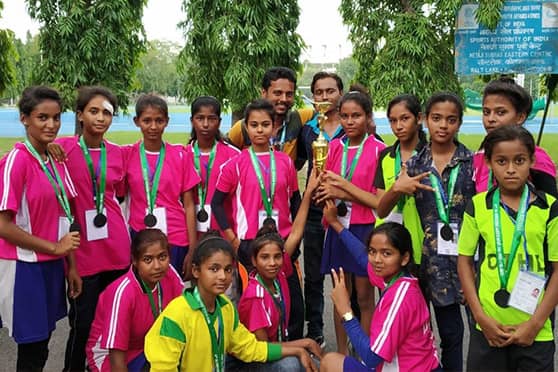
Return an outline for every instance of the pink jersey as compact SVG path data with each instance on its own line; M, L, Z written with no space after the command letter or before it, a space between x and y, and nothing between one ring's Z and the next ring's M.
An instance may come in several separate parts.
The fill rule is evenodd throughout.
M155 207L164 207L166 211L167 235L171 245L182 246L189 246L185 212L181 202L183 193L189 190L195 191L195 186L201 181L195 170L192 157L185 151L183 145L175 145L166 143L166 149L165 160L162 168ZM133 230L138 231L146 228L144 218L146 214L147 202L144 185L139 148L140 141L127 147L126 181L130 198L130 208L129 225ZM155 171L159 153L145 151L151 173Z
M258 211L265 211L256 173L253 167L248 149L244 149L237 157L231 159L223 165L217 183L216 190L233 195L233 211L236 233L239 239L247 240L254 239L258 230ZM282 152L275 152L276 166L276 185L273 203L273 209L278 211L279 215L278 229L281 236L286 237L290 232L292 223L290 213L290 198L298 189L298 182L295 168L289 156ZM270 160L269 152L256 153L264 181L267 192L269 192L271 178L269 174Z
M155 320L148 296L144 291L132 268L128 272L107 287L100 295L86 348L86 352L88 364L92 371L111 371L110 365L109 350L114 349L125 351L127 364L143 352L145 336ZM172 300L181 294L183 289L183 284L179 276L170 264L167 273L160 281L162 292L163 309ZM159 307L158 300L159 295L156 287L152 294L156 307Z
M430 314L416 278L406 277L401 277L382 294L375 309L370 329L371 350L385 360L376 370L380 372L385 369L391 371L430 371L438 367L439 363L433 335L430 325Z
M253 332L259 329L265 329L269 340L273 342L278 342L278 330L279 324L283 324L282 329L284 333L289 321L290 311L290 294L285 273L282 269L277 277L283 302L282 307L285 313L285 317L281 319L281 313L274 301L271 295L257 279L254 274L250 275L248 286L244 291L238 305L239 319L249 331ZM281 341L285 341L284 337Z
M0 160L0 173L2 177L0 184L0 211L11 211L14 215L12 222L25 231L35 236L48 241L59 242L59 221L65 214L57 199L54 189L39 163L27 149L23 143L16 143L13 149ZM38 262L59 259L60 257L37 252L31 250L18 247L4 239L0 239L0 259L17 260L29 262ZM53 164L48 161L47 166L52 172L52 166L56 166L64 185L67 197L71 199L75 198L77 193L67 169L64 163Z
M475 181L476 191L478 193L485 191L487 191L488 180L489 176L489 168L485 162L484 151L480 150L474 154L473 161L474 172L473 175L473 180ZM551 157L541 147L537 146L535 148L535 161L531 168L548 174L555 178L556 178L556 167Z
M380 152L387 146L378 140L373 136L368 136L364 144L361 156L355 168L351 182L356 186L367 192L376 193L376 189L373 185ZM325 166L325 169L341 174L341 167L343 155L344 142L349 140L345 135L343 138L331 141ZM371 208L353 202L350 220L350 224L369 224L375 222L375 217ZM346 178L359 146L349 146L348 150L346 170L346 174L341 176Z
M210 205L216 186L220 170L223 164L232 158L240 154L240 150L233 146L220 140L216 146L216 150L215 157L210 174L206 199L204 204ZM205 185L207 174L210 153L204 153L200 153L201 177L201 184ZM232 213L232 200L227 200L224 205L230 225L233 226ZM210 228L216 230L221 230L212 212L211 219ZM193 147L190 143L186 148L186 150L193 159L194 155ZM197 186L194 190L195 197L194 198L196 205L199 205L198 189Z
M78 137L57 138L56 142L63 147L67 155L66 165L75 184L78 194L75 200L76 218L82 228L81 240L79 249L75 251L76 260L78 271L81 276L88 276L104 271L123 269L130 264L130 239L127 225L118 201L116 197L121 196L124 188L124 161L122 153L118 145L105 141L107 165L104 207L106 209L108 238L88 241L86 232L87 226L85 216L87 210L95 210L95 205L92 182L88 166L80 146ZM98 169L100 157L100 148L89 149L94 169Z

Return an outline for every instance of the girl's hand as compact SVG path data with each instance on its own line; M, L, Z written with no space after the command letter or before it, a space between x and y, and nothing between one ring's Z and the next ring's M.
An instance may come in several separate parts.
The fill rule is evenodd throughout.
M501 347L506 346L507 342L512 336L512 329L501 324L494 319L489 316L485 314L478 321L478 322L484 335L488 342L491 347Z
M326 182L333 186L337 187L342 189L346 187L350 182L344 178L337 174L333 172L328 170L323 172L320 178L321 178L322 182Z
M313 355L317 357L315 358L321 359L322 350L315 340L309 338L305 338L304 340L306 344L305 347L306 350Z
M515 328L511 335L511 336L503 346L507 346L513 344L524 347L531 346L534 341L536 336L541 328L536 326L529 321L526 321L514 327Z
M83 283L81 278L78 273L76 267L68 268L67 278L68 288L68 294L69 298L74 299L80 295L82 291L82 285Z
M47 146L47 150L50 155L57 161L59 162L63 162L67 159L67 155L64 150L59 144L50 142Z
M318 372L318 369L312 360L310 356L307 351L303 348L299 348L300 352L298 354L299 359L306 372Z
M329 200L325 200L325 204L323 210L324 217L330 226L331 225L338 221L337 208L337 207L333 201L334 200L327 199Z
M403 164L401 170L400 174L393 186L393 190L396 192L407 195L412 195L419 189L430 191L435 191L432 187L421 183L421 180L427 177L431 172L425 172L413 177L410 177L407 172L406 164Z
M338 276L334 269L331 270L334 288L332 289L331 296L332 300L339 315L342 316L348 312L352 311L350 303L349 295L345 285L345 280L343 268L339 268L339 274Z
M192 254L189 252L185 258L183 263L182 272L182 278L184 281L188 281L192 279L193 275L192 274Z
M78 248L80 241L80 236L79 232L70 232L65 234L60 241L54 244L54 250L50 253L57 256L65 256L72 251Z
M316 191L314 199L317 204L320 204L324 202L328 199L334 199L349 200L349 194L343 190L326 182L324 182L322 178L320 185Z
M310 192L310 193L314 192L319 185L320 183L320 178L317 169L314 167L308 179L308 181L305 192Z

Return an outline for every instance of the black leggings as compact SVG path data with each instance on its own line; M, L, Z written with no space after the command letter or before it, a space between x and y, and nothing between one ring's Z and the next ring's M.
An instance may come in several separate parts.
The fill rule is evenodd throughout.
M49 336L46 340L30 343L18 344L17 351L17 366L16 368L17 372L41 372L45 365L49 354L48 346L50 338L50 333Z

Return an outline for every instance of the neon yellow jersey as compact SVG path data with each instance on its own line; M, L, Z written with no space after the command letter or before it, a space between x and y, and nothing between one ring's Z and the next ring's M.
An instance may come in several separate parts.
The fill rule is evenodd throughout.
M531 315L511 307L503 308L497 305L494 300L494 294L500 287L500 283L497 265L492 203L493 190L475 195L469 204L465 212L458 242L458 254L465 256L474 256L478 246L479 256L479 272L477 276L477 291L481 305L486 314L505 325L514 325L522 323L530 319ZM547 276L549 267L545 260L545 253L548 253L548 262L558 262L558 247L557 243L549 244L547 242L558 242L558 203L555 198L542 192L531 190L536 196L535 200L530 203L526 217L525 235L527 240L526 245L529 258L529 271L541 276ZM500 209L504 255L508 258L515 227L504 208L500 204ZM524 237L522 238L512 267L507 286L507 290L511 293L520 269L525 263ZM553 341L553 334L549 318L535 338L536 341ZM539 297L539 304L543 297L544 293ZM481 329L477 323L477 329Z

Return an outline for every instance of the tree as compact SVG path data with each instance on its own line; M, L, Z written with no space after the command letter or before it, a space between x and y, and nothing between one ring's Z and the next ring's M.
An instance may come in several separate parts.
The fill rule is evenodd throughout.
M349 25L350 37L354 47L354 58L358 65L355 80L369 87L375 104L385 107L391 98L400 93L414 93L423 101L435 91L447 90L461 92L457 77L454 71L453 45L455 14L462 0L432 0L428 1L412 0L342 0L340 10L345 24Z
M10 30L4 29L0 29L0 95L11 85L15 83L16 79L16 69L15 65L18 59L18 55L13 43L14 37L14 33ZM0 14L3 9L3 2L0 0Z
M184 0L183 7L189 18L180 25L185 31L186 44L179 57L179 73L183 75L184 84L182 90L184 97L191 100L200 95L212 95L216 97L237 113L242 110L247 103L260 95L261 78L266 70L273 66L285 66L296 70L300 68L299 59L303 41L295 31L298 24L300 11L296 0Z
M15 37L13 41L14 46L19 57L15 65L16 74L16 78L7 89L4 96L12 101L16 99L26 87L35 84L37 81L35 77L35 68L40 64L40 54L38 42L38 36L33 36L27 31L25 43Z
M137 71L138 89L139 92L156 92L167 96L171 96L175 97L179 96L179 77L176 69L176 65L180 47L178 44L166 41L153 40L148 42L147 51L140 59L140 66Z
M134 85L134 73L138 65L140 56L145 50L145 33L142 23L143 9L148 0L26 0L31 17L41 23L39 38L41 54L41 62L38 68L38 79L43 83L52 85L60 91L65 103L65 108L72 107L75 99L75 89L83 85L101 84L107 86L117 95L120 105L125 109L129 102L128 95Z

